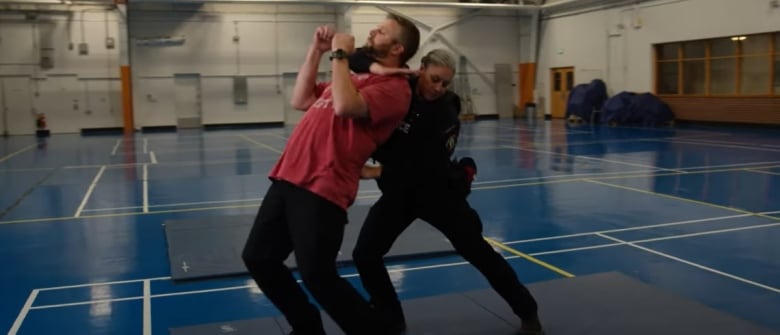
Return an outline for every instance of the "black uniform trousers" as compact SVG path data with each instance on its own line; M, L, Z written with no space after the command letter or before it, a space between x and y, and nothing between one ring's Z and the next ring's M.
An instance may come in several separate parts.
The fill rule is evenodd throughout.
M245 246L242 257L250 274L267 297L284 315L294 330L296 335L325 334L318 308L310 302L304 291L297 283L288 267L283 263L293 250L302 281L306 288L334 321L348 334L378 334L370 327L377 327L372 309L367 301L346 281L338 275L336 268L336 258L342 242L347 216L346 210L311 192L284 181L274 181L264 198Z
M382 259L399 235L417 218L424 220L442 232L453 245L457 252L480 271L494 289L510 306L515 314L524 320L537 317L537 305L535 300L527 289L519 280L515 272L503 257L495 251L482 235L482 225L479 215L467 202L465 196L459 192L450 190L446 185L401 189L383 190L383 195L372 207L361 230L353 255L354 261L364 287L379 310L392 311L400 311L400 303Z

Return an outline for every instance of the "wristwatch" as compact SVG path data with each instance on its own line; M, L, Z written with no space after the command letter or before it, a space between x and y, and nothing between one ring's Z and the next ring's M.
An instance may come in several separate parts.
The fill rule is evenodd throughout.
M331 61L335 59L343 59L347 58L348 55L347 54L343 49L338 49L331 52L330 59Z

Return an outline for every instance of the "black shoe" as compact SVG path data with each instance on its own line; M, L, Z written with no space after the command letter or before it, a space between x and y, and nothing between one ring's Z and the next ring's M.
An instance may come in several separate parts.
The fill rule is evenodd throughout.
M543 335L545 334L542 328L542 325L538 317L532 317L534 318L522 320L522 324L519 333L516 335Z
M395 335L403 334L405 332L406 328L405 318L399 301L388 305L377 305L372 303L371 306L379 319L379 323L381 324L382 334Z

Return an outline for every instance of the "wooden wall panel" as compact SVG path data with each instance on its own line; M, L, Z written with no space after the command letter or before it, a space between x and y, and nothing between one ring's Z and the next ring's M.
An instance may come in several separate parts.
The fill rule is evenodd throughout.
M665 96L661 95L660 99L669 104L677 120L720 122L764 124L775 124L780 125L780 96L774 97L706 97L684 96Z

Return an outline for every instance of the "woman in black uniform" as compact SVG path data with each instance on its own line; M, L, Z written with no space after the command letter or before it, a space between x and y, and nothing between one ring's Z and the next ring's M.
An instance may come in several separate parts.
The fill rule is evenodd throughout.
M363 178L375 178L383 195L372 207L361 230L353 255L363 285L369 294L372 305L386 317L389 324L401 333L405 328L405 320L399 300L382 259L399 235L417 218L424 220L442 232L450 241L458 253L478 269L487 279L493 288L522 320L521 334L543 334L537 311L536 301L503 257L494 251L482 235L482 224L479 216L466 200L476 168L473 159L465 158L458 161L452 158L460 128L459 114L461 110L459 96L447 88L455 74L455 60L449 52L437 48L422 58L422 65L417 75L410 78L413 95L409 113L388 141L377 149L372 157L382 165L364 167ZM350 57L350 67L355 72L369 72L390 74L405 73L408 69L386 69L371 63L371 56L360 50Z

